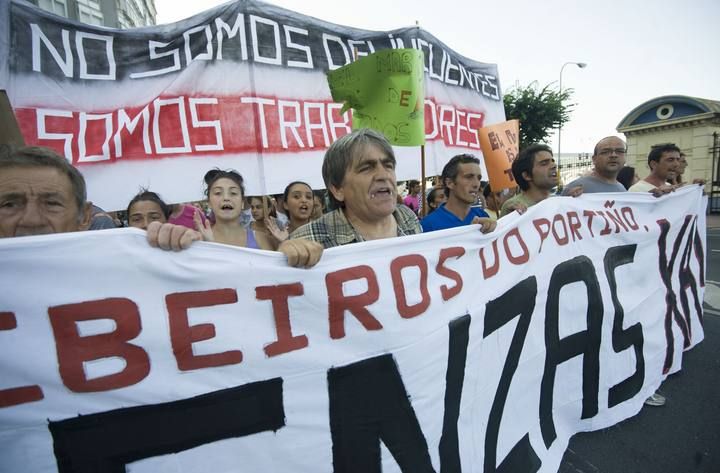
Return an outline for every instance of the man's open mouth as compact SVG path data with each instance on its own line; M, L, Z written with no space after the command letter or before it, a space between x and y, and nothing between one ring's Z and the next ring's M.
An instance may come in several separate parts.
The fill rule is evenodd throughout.
M370 197L373 199L377 197L383 197L392 196L392 189L388 187L381 187L376 189L370 193Z

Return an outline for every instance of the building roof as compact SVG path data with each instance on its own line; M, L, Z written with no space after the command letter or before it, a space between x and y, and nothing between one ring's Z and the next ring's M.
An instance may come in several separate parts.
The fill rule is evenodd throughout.
M617 126L617 130L621 132L631 129L643 128L681 122L689 120L711 118L715 116L720 117L720 101L680 95L668 95L652 99L638 106L625 116Z

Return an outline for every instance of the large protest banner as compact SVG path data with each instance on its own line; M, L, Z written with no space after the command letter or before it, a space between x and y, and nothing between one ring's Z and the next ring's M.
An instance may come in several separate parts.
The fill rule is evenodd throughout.
M474 226L328 249L313 270L288 269L281 254L200 242L181 254L149 248L141 231L128 229L0 240L0 286L4 287L0 310L0 471L5 472L319 472L555 472L572 433L606 427L637 413L665 376L681 368L683 351L703 340L702 315L705 263L704 203L700 189L694 186L657 200L648 194L595 194L547 199L520 216L503 217L496 232L484 236Z
M428 174L439 174L445 162L460 151L481 154L476 129L505 119L496 64L483 64L459 55L419 26L388 31L368 31L336 25L253 0L231 2L171 25L118 31L69 21L17 0L0 0L0 89L6 89L27 143L55 148L81 170L89 184L89 198L109 210L123 209L141 185L158 192L170 203L201 199L203 173L214 167L235 168L245 177L248 195L281 192L288 183L301 178L316 188L324 188L320 173L323 151L338 137L351 131L350 113L340 114L341 104L333 103L324 74L351 62L355 50L359 58L383 49L421 49L425 58L425 93L424 108ZM420 172L419 149L398 147L398 179L418 178Z

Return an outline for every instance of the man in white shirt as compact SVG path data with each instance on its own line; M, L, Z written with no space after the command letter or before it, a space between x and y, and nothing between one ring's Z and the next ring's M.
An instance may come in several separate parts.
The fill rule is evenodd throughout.
M678 174L680 163L680 150L675 144L669 143L653 146L647 158L649 167L651 172L646 178L639 181L628 189L632 192L651 192L657 196L675 190L674 186L668 184L668 181L674 181Z

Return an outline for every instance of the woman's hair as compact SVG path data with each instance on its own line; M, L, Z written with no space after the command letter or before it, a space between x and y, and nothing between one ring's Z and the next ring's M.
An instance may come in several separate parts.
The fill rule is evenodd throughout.
M135 203L143 201L148 201L156 203L160 208L167 221L171 213L171 207L163 201L157 193L156 193L143 188L132 198L127 207L127 213L129 218L131 208Z
M632 166L624 166L619 172L617 176L617 181L621 183L625 188L627 190L632 186L632 182L635 175L635 168Z
M226 178L235 182L240 189L243 196L245 195L245 191L242 176L236 171L231 169L227 170L223 170L216 168L207 172L204 177L204 181L206 185L205 193L206 197L209 197L209 192L214 183L221 178Z
M440 188L433 187L429 192L426 199L427 201L428 209L431 209L429 213L435 210L438 207L434 207L436 195L440 193L444 193L444 189Z
M307 186L311 191L312 192L313 191L311 186L305 182L301 181L294 181L289 184L286 187L283 194L284 201L287 202L290 190L294 185L301 184Z
M276 219L277 215L274 204L269 196L252 196L247 199L249 204L252 204L252 199L259 199L267 210L264 216L270 216Z

